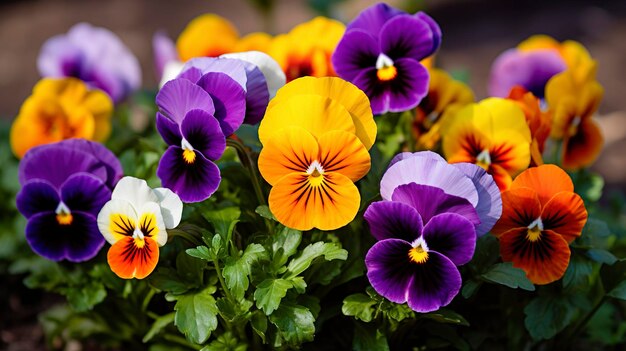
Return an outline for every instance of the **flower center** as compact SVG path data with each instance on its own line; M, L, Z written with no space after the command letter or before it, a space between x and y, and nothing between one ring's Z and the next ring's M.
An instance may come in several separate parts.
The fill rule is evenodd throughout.
M182 155L185 162L189 164L193 164L195 162L196 156L195 152L193 148L189 142L185 139L183 137L181 144L181 146L183 150L183 155Z
M491 159L489 152L486 148L482 151L476 157L476 164L486 170L488 170L488 169L492 162Z
M145 244L144 235L141 229L139 228L135 228L135 229L133 232L132 237L134 240L135 244L138 248L142 248Z
M73 222L73 217L69 208L61 201L58 205L55 211L56 215L57 222L61 225L69 225Z
M311 163L306 172L309 176L309 180L311 184L311 185L316 186L320 185L323 181L323 179L322 175L324 174L324 170L321 164L316 160Z
M541 236L541 232L545 229L544 228L541 218L538 218L532 222L528 227L526 238L530 241L533 242L540 240Z
M376 62L377 76L379 80L384 82L389 81L393 79L397 76L397 70L395 66L393 60L383 53L380 53L378 57Z
M428 248L425 242L421 236L412 244L412 248L408 251L409 260L415 263L421 264L425 263L428 259L429 255L428 254Z
M572 120L572 121L568 129L568 133L570 137L572 137L576 135L578 131L578 128L581 122L581 117L577 116Z

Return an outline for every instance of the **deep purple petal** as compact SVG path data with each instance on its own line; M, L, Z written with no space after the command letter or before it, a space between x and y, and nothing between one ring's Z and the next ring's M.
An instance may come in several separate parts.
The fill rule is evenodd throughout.
M244 119L244 123L253 125L258 123L262 120L269 102L269 92L267 83L265 77L259 68L253 64L242 60L240 60L244 65L246 69L247 80L246 85L246 114Z
M408 295L408 305L415 311L424 313L434 311L449 304L458 293L462 282L460 273L454 264L446 257L434 251L429 251L429 256L427 261L423 264L413 264L413 277L407 289Z
M79 211L89 213L96 217L104 205L111 197L111 190L98 178L86 173L78 173L71 176L65 181L60 190L62 200L71 211Z
M427 55L428 56L432 55L440 47L442 35L441 29L435 20L424 12L420 11L413 16L423 21L428 24L433 34L433 46L431 50L431 54Z
M104 244L104 238L99 231L97 226L96 219L93 215L77 211L72 211L72 223L67 225L62 225L58 223L55 212L45 212L34 215L28 221L25 232L27 241L35 253L45 258L56 261L66 259L73 262L79 262L89 260L95 256Z
M157 170L157 175L161 180L163 186L170 189L180 197L182 201L187 203L194 202L200 202L210 197L218 187L221 179L219 168L211 161L207 159L200 153L196 152L196 157L194 162L190 164L183 159L183 149L176 146L170 146L163 155L159 163Z
M566 65L564 61L556 51L552 50L545 50L523 51L516 49L509 49L498 56L492 66L489 81L488 91L491 96L502 97L506 97L514 86L519 85L531 92L536 96L540 98L544 97L544 91L546 83L550 78L566 69Z
M107 170L103 163L95 157L87 152L76 149L69 148L55 143L34 147L29 150L19 164L19 179L21 184L25 184L28 180L37 179L45 180L58 189L68 177L77 172L89 172L103 180L107 180Z
M218 119L221 128L225 136L229 136L240 127L244 119L246 111L246 98L244 89L233 79L223 73L212 73L205 74L198 82L198 85L208 92L213 100L215 108L214 116Z
M380 190L381 196L384 200L391 200L394 190L400 185L412 183L436 187L441 189L447 194L461 197L467 199L474 207L478 202L478 195L475 187L470 179L462 172L431 152L420 152L409 158L397 162L387 169L381 180L381 186Z
M370 204L363 216L369 225L371 234L378 240L396 238L411 242L421 236L422 230L422 220L418 212L413 208L408 205L402 203L389 201L380 201Z
M188 112L183 121L181 127L182 134L195 150L200 151L208 160L217 160L223 153L226 146L226 142L217 119L210 114L202 110L195 109Z
M168 62L173 61L178 59L178 56L175 45L172 39L163 31L158 31L153 35L152 42L154 61L157 80L161 80L165 66Z
M357 29L346 32L338 44L332 56L332 63L335 70L340 77L349 81L353 81L363 70L375 68L377 58L380 53L380 49L377 39L370 34L361 30Z
M186 79L177 78L167 82L160 90L156 97L156 104L165 116L170 118L171 120L180 125L187 112L192 109L201 109L213 114L215 111L214 103L209 94L200 87Z
M27 218L29 218L37 213L49 211L55 211L60 201L59 195L57 191L48 181L35 179L29 181L25 184L17 195L16 200L17 209Z
M382 296L395 303L402 303L406 302L409 295L408 289L413 278L416 264L411 263L408 255L412 247L409 242L398 239L385 239L374 244L367 253L365 259L365 264L367 268L367 276L373 288Z
M480 219L481 223L476 229L477 234L479 237L490 231L502 214L502 201L500 191L492 176L482 168L474 164L468 163L458 163L454 165L471 179L475 186L478 193L478 202L476 206L476 210Z
M408 15L399 15L386 22L381 31L380 36L380 47L382 51L394 61L403 58L411 58L418 61L423 59L433 53L434 41L433 33L428 23L423 21L416 17Z
M181 145L182 136L181 134L180 127L177 123L165 116L159 112L157 112L156 117L156 124L157 130L162 137L165 142L169 145Z
M454 213L462 216L471 222L474 226L478 226L480 222L477 212L473 206L464 198L447 194L441 188L425 185L421 185L414 183L399 185L394 191L391 198L395 202L401 202L413 208L420 214L424 224L427 224L434 216L444 213Z
M352 22L347 25L346 31L354 29L361 29L371 34L376 37L378 36L384 24L390 19L398 15L404 14L406 13L383 3L378 3L362 11Z
M428 246L429 250L438 252L450 259L456 265L462 265L468 262L472 259L475 250L476 242L476 234L474 225L467 219L455 213L444 213L435 216L424 226L423 237Z
M350 81L367 95L370 100L370 104L374 115L379 115L388 112L390 95L388 92L388 83L382 84L378 80L376 67L372 66L373 67L362 70Z
M59 142L58 145L87 152L92 156L99 160L101 166L103 166L106 170L106 179L103 180L110 189L113 189L118 181L123 177L123 170L120 162L117 158L114 153L101 144L99 143L83 139L69 139ZM98 172L93 173L91 169L84 170L97 176Z
M188 80L195 84L199 81L203 74L201 70L199 68L193 67L189 67L189 68L185 70L181 70L181 72L175 77L178 78L183 78Z

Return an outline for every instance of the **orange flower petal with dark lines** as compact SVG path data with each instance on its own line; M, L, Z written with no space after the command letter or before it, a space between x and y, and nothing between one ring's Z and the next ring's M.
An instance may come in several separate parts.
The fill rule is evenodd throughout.
M108 252L107 257L108 262L111 269L115 274L124 279L129 279L133 278L142 279L148 276L154 269L158 263L159 255L159 249L156 241L149 237L145 237L142 239L134 238L131 236L126 236L112 245Z
M583 201L579 195L571 192L561 192L552 197L544 206L541 216L544 226L563 236L568 243L570 243L580 236L588 216Z
M604 139L601 131L596 121L592 119L586 119L581 122L575 135L569 138L564 139L563 144L563 155L562 164L565 169L580 169L593 163L597 158L602 150L604 143Z
M567 173L557 166L548 164L537 167L530 168L515 178L510 189L522 188L523 187L534 189L537 193L540 203L544 205L556 194L563 191L572 192L575 190L573 184Z
M516 188L505 191L501 194L503 209L501 217L492 229L492 233L498 237L513 228L518 228L522 227L526 229L531 223L541 216L541 205L535 191L529 188Z

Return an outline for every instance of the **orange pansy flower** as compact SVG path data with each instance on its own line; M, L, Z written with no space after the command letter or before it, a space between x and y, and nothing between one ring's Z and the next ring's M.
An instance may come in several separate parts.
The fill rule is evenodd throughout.
M564 171L555 165L543 165L538 167L530 168L522 173L513 181L509 190L502 192L503 211L501 217L491 231L499 239L501 255L504 261L513 262L514 266L523 269L534 284L548 284L561 278L565 272L569 263L570 255L569 243L579 237L587 219L587 212L581 197L574 193L573 182Z

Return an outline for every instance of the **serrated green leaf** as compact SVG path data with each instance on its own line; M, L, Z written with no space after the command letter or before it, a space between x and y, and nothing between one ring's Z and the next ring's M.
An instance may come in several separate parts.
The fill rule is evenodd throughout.
M593 268L592 262L584 256L581 255L573 251L570 260L570 262L565 273L563 277L562 283L564 288L569 288L577 286L584 286L589 283L590 276L592 272Z
M268 323L267 318L264 314L257 310L252 315L250 321L252 327L258 336L260 336L264 344L266 341L266 337L267 327Z
M262 309L266 315L271 315L279 306L282 299L286 294L287 290L293 287L292 283L289 280L277 278L279 279L266 279L258 285L253 297L255 299L257 308Z
M288 264L287 269L286 278L290 278L298 275L306 270L316 258L324 256L325 260L329 261L337 259L344 260L347 258L347 251L341 248L340 244L334 243L316 242L305 247L300 256L293 259Z
M369 322L373 319L374 311L374 306L378 302L369 296L361 293L358 293L347 296L343 301L342 308L342 313L347 316L352 316L365 322Z
M212 253L210 252L208 247L204 246L197 246L199 247L188 249L187 248L186 253L190 256L208 261L212 261L213 259Z
M174 323L182 333L186 336L188 340L197 344L202 344L207 340L213 330L217 329L217 318L218 310L215 299L209 292L210 291L206 289L197 293L181 295L177 297L177 301L174 310L176 311Z
M465 326L470 326L469 322L461 315L451 310L445 308L441 308L435 312L428 313L421 316L421 317L431 319L436 321L440 323L453 324Z
M371 326L360 323L356 323L354 331L355 331L353 341L352 349L355 351L368 351L372 350L383 351L388 351L389 349L388 343L386 338L384 334L379 330Z
M524 312L526 316L525 321L525 325L532 338L536 340L549 339L553 337L571 323L575 313L575 308L571 306L568 300L558 296L539 296L531 301L525 308Z
M278 267L284 265L289 257L296 253L298 247L301 241L302 236L302 232L297 230L292 229L287 227L284 227L275 234L270 237L271 243L271 247L274 260L277 260L276 265ZM276 257L279 250L283 251L280 257Z
M461 293L464 298L467 299L471 298L478 290L482 284L482 283L483 282L472 279L466 282L463 286Z
M241 210L237 207L230 207L211 211L204 211L202 214L203 217L213 225L216 233L221 235L224 240L227 240L231 235L237 222L238 222L241 214Z
M243 343L240 343L238 339L233 336L231 332L226 332L218 337L214 340L208 345L201 349L200 351L243 351L247 350L247 345Z
M258 206L255 210L255 213L259 214L262 217L270 220L277 221L275 217L267 205L260 205L262 206Z
M70 287L63 289L69 303L74 310L78 312L84 312L92 309L97 304L103 301L107 295L107 291L102 283L93 281L88 282L88 283Z
M147 343L151 340L165 328L169 325L174 322L175 312L172 312L165 315L158 317L153 323L151 327L142 340L143 343Z
M235 299L239 300L243 299L246 292L249 286L249 278L251 267L254 263L262 259L267 259L267 254L264 247L259 244L250 244L245 250L241 257L237 259L231 259L226 262L223 271L223 276L228 287Z
M312 341L315 332L315 328L314 324L315 320L312 313L305 307L289 303L284 303L269 316L270 321L277 327L280 335L289 345L294 346L302 344L303 342Z
M528 280L524 271L518 268L513 267L512 263L508 262L504 263L499 263L493 266L485 273L480 276L487 281L507 286L514 289L518 288L529 291L534 291L535 289L534 285Z
M189 284L185 282L178 276L178 272L172 269L164 267L160 267L148 277L148 283L153 287L158 290L159 290L176 295L185 294L190 288Z
M295 277L290 279L290 280L293 286L299 294L304 294L305 291L307 286L306 282L303 277L299 276Z

